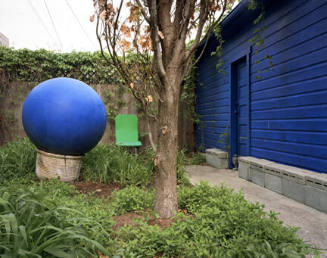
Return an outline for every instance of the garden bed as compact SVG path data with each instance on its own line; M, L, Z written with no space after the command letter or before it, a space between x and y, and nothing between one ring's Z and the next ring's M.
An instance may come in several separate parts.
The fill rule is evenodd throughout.
M9 154L16 155L16 160L2 158L0 165L2 178L0 196L0 254L15 257L33 255L43 257L88 257L93 255L100 257L257 257L302 257L314 251L296 235L296 229L283 226L274 213L266 213L261 205L247 202L241 193L236 193L225 187L212 187L205 183L195 186L190 186L182 171L183 164L200 163L204 160L197 157L186 159L184 153L179 153L178 166L178 194L179 210L172 219L160 219L153 210L154 190L151 184L152 171L151 166L152 154L148 152L134 156L114 146L99 146L85 157L80 182L69 184L55 180L36 181L30 159L33 159L33 146L24 140L0 149L0 158ZM125 167L126 160L131 163L136 162L133 170ZM15 164L9 163L15 160Z

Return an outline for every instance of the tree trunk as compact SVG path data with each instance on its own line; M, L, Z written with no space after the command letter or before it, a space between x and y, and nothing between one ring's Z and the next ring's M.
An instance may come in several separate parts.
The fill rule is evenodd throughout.
M175 215L178 209L177 196L177 182L176 171L178 147L178 110L179 106L178 103L181 80L181 77L178 72L173 69L171 71L167 70L167 76L164 89L162 96L163 102L160 103L159 110L159 121L160 129L155 164L156 162L155 191L155 199L154 208L161 218L169 218Z

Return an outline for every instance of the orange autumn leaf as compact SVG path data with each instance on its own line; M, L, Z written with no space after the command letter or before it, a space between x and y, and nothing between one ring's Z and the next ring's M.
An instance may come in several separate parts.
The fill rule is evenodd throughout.
M146 34L150 34L151 30L151 27L147 25L145 27L145 32Z
M112 13L116 12L114 11L114 7L113 6L110 2L108 5L107 3L107 7L110 15L110 13Z
M151 50L152 48L152 42L150 38L151 37L149 37L145 35L141 35L139 40L138 42L139 44L144 50L149 49Z
M103 10L100 15L100 19L103 20L107 19L106 18L106 10Z
M130 8L130 16L128 18L129 22L137 22L139 18L139 7L134 5L131 5Z
M121 24L121 30L120 28L121 31L124 35L125 36L129 38L130 36L131 38L131 31L129 27L127 25L123 24L122 26Z
M95 17L94 13L92 16L91 15L89 19L91 23L92 22L93 22L95 18Z
M130 49L131 45L132 44L128 41L124 39L121 39L123 40L119 40L121 41L119 42L122 47L124 51L128 51Z

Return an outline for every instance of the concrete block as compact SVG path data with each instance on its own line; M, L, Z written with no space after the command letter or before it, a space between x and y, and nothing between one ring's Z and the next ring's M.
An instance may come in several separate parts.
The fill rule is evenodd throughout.
M248 156L240 156L239 158L238 156L238 161L241 162L249 164L255 160L256 160L256 158Z
M251 177L251 180L252 182L263 187L264 187L265 183L265 173L260 168L254 167L251 165L250 171L252 179Z
M249 171L250 165L248 163L240 162L239 161L238 173L239 177L245 179L245 180L249 180Z
M291 180L290 181L288 177L282 177L282 194L286 196L299 202L304 203L304 191L305 185L295 181Z
M228 167L228 153L218 149L207 149L206 152L206 162L210 165L216 168L223 169L229 168Z
M312 187L320 189L327 192L327 174L322 174L313 172L313 173L308 174L305 176L306 184L312 186Z
M266 167L266 171L268 172L279 173L281 177L287 178L288 180L297 182L301 184L305 184L305 176L306 174L300 169L296 167L286 165L277 163L273 163L275 164L267 164Z
M316 209L324 212L327 213L327 192L308 185L306 185L305 188L305 204Z
M271 190L280 194L282 194L282 180L280 176L272 175L274 174L265 173L265 187L270 190Z
M277 163L268 160L251 157L239 157L239 169L238 171L239 177L246 179L252 182L275 192L285 195L287 197L312 207L316 209L327 213L327 174L323 174L300 168Z
M207 154L212 154L220 158L226 158L228 157L228 153L225 151L219 149L213 148L211 149L206 149L206 154L209 153Z
M282 174L280 170L279 169L278 164L274 162L271 162L264 165L264 171L265 173L280 177L282 177Z

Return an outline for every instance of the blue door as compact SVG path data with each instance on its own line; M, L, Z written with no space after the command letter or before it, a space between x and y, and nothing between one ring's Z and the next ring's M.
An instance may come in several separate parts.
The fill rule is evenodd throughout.
M233 167L232 158L234 155L241 156L245 156L249 155L249 91L248 78L247 71L246 58L243 58L238 61L232 64L231 93L231 141L230 158L229 162L231 167Z

